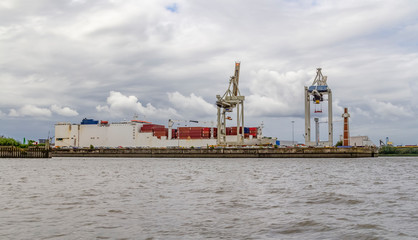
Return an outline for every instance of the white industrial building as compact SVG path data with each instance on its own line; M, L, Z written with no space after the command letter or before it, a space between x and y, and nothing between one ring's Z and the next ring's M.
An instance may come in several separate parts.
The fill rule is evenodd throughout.
M349 146L359 146L357 147L364 146L375 146L375 144L370 140L368 136L351 136L353 137L349 137ZM344 136L340 135L340 141L343 141L343 137Z
M375 146L375 144L370 140L368 136L352 136L354 137L350 137L350 146Z

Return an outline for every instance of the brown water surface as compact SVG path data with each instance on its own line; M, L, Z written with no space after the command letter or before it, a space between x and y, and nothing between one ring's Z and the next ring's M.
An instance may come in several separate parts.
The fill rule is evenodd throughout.
M0 239L244 239L418 239L418 158L397 158L381 157L360 159L122 159L100 158L0 159Z

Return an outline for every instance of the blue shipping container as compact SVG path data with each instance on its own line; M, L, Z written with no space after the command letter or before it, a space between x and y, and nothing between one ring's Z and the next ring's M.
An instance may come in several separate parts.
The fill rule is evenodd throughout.
M276 140L276 145L280 146L280 141L278 140Z
M91 124L97 124L100 122L97 120L84 118L81 122L82 125Z
M326 92L327 90L327 86L325 85L322 85L318 86L310 86L308 89L309 92L313 92L311 91L316 90L319 92Z

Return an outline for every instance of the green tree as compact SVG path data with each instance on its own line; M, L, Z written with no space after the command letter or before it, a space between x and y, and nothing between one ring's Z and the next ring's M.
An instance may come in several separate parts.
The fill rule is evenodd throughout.
M401 153L399 149L395 147L391 146L384 146L380 148L379 151L380 154L397 154Z
M19 142L12 138L0 138L0 146L20 146L20 142Z

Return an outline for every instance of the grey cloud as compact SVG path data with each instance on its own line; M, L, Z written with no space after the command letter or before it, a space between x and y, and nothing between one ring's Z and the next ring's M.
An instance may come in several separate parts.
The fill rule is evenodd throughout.
M67 116L68 120L74 121L85 116L105 116L111 112L97 112L96 107L112 109L112 105L106 101L111 91L119 92L126 97L137 96L137 103L150 103L141 106L145 109L166 110L170 108L181 114L181 104L166 95L178 92L177 99L189 100L198 99L203 107L199 109L194 105L188 105L190 117L208 118L214 107L215 95L223 93L233 72L233 60L242 60L240 91L246 94L246 116L250 124L263 119L271 124L283 117L286 125L290 117L299 120L303 119L303 86L312 82L316 67L323 67L338 106L350 106L353 110L354 129L361 129L365 135L373 133L366 127L373 118L377 127L392 123L392 112L400 112L400 118L411 123L418 113L415 99L417 71L415 66L418 54L414 43L418 6L412 1L314 1L262 1L128 1L59 1L47 0L37 1L7 0L0 3L0 50L3 56L0 60L0 110L4 113L1 119L10 118L6 113L14 109L13 115L23 115L18 111L28 105L41 109L54 105L75 109L79 116ZM270 134L286 138L280 125L268 128ZM44 115L53 122L67 119L57 114ZM177 12L168 11L166 7L177 3ZM383 129L381 135L396 134ZM167 120L169 112L158 116ZM341 108L335 108L335 115L340 114ZM126 115L130 110L118 112ZM399 133L395 138L403 139ZM12 121L7 124L18 124Z

